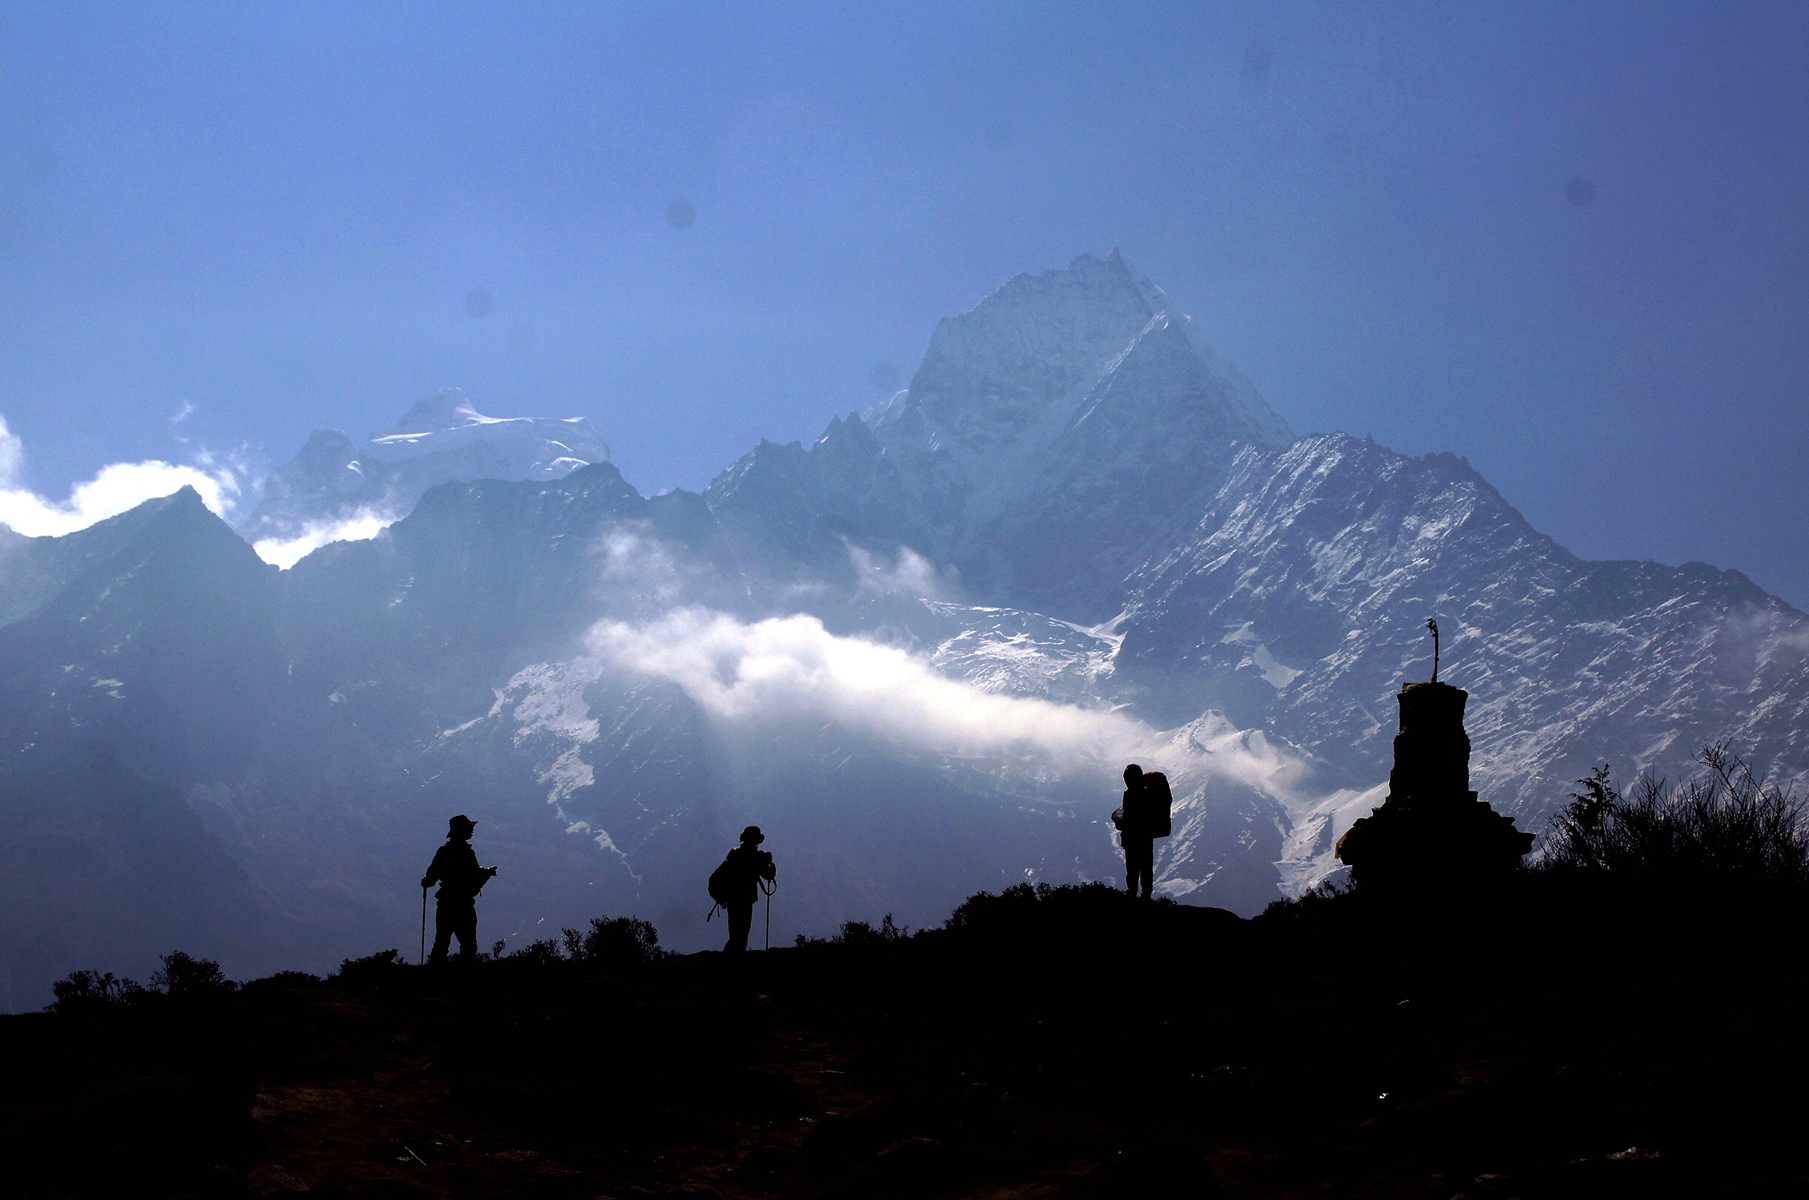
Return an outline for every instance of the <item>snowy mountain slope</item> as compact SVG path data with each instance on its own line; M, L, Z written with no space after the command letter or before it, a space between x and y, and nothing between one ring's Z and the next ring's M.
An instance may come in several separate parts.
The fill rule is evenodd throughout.
M1737 575L1700 566L1582 562L1539 533L1463 462L1447 454L1414 460L1340 434L1296 440L1122 259L1082 257L1066 270L1016 278L970 313L941 323L910 389L866 415L872 442L839 419L813 448L764 446L719 478L707 496L724 523L794 554L814 538L816 562L835 564L838 546L910 546L963 598L1109 630L1123 645L1099 679L1154 727L1182 726L1206 712L1270 733L1314 762L1311 787L1284 805L1279 871L1300 882L1328 869L1331 837L1363 812L1386 773L1399 683L1430 672L1426 617L1438 617L1446 635L1445 677L1469 689L1476 780L1486 796L1535 829L1587 767L1609 760L1624 779L1645 768L1676 773L1700 744L1725 738L1786 778L1808 779L1809 639L1804 617ZM817 532L785 542L770 531Z
M1411 459L1345 435L1302 439L1284 452L1244 450L1186 541L1127 580L1120 674L1147 688L1151 712L1177 715L1212 707L1242 724L1266 727L1321 759L1334 786L1363 788L1386 776L1399 681L1430 675L1425 619L1436 616L1445 635L1442 677L1471 692L1467 726L1475 748L1473 777L1484 798L1539 828L1544 814L1591 765L1609 760L1625 778L1647 765L1675 772L1704 741L1725 738L1790 775L1809 773L1809 620L1739 576L1704 566L1582 562L1536 531L1464 462L1448 455Z
M68 570L57 593L0 630L0 742L57 758L85 745L146 744L141 765L163 776L233 769L270 715L257 682L278 663L271 642L277 606L274 572L213 515L190 488L80 533L60 564Z
M365 518L383 523L408 513L429 488L445 482L483 480L555 480L585 465L609 461L609 450L587 418L495 418L479 414L460 390L449 389L418 401L392 428L356 446L346 434L335 430L316 431L294 460L270 472L259 504L239 528L251 543L297 539L315 530Z
M72 580L111 559L138 536L145 525L158 519L177 498L173 497L149 503L61 537L26 537L0 525L0 627L18 621L57 596Z

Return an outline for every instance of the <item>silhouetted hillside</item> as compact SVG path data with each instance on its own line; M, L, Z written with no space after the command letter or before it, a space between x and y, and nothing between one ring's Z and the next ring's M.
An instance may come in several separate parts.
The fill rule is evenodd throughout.
M623 921L553 940L462 971L422 971L386 953L347 963L333 979L278 975L227 994L207 987L0 1021L11 1073L5 1153L21 1194L416 1196L1533 1196L1798 1195L1809 1177L1799 1138L1806 1107L1792 1084L1809 1060L1781 1005L1800 993L1801 898L1738 925L1654 919L1585 902L1540 873L1469 905L1382 909L1356 894L1280 906L1254 921L1163 902L1142 906L1107 888L1021 888L968 900L941 930L905 937L851 924L840 938L732 960L713 954L661 958L646 929ZM59 1134L79 1126L89 1144L72 1157Z

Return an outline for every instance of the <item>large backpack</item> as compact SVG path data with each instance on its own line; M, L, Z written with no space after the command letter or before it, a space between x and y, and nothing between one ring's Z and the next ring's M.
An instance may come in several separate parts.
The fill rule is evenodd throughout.
M1161 772L1143 772L1143 786L1147 792L1148 816L1152 837L1166 837L1172 834L1172 820L1171 816L1172 794L1166 775Z
M728 906L736 901L735 886L740 880L741 872L731 855L710 874L707 886L709 896L717 905Z

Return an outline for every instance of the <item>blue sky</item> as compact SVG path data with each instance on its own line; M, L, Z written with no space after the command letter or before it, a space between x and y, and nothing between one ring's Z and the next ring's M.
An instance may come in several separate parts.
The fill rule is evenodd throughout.
M1409 452L1462 452L1541 528L1583 556L1713 561L1808 607L1809 295L1809 6L1704 4L744 5L32 5L0 10L0 414L25 450L19 483L56 499L109 463L240 453L256 467L289 458L315 426L370 434L430 390L458 385L495 415L590 415L640 488L698 487L760 438L813 438L832 415L873 402L892 369L908 378L939 315L965 310L1008 277L1119 247L1165 288L1300 432L1347 429Z

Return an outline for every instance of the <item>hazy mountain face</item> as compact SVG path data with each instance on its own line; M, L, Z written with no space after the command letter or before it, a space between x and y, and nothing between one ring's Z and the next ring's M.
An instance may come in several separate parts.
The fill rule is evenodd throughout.
M1590 764L1675 769L1699 743L1724 737L1785 776L1809 772L1809 620L1730 571L1579 561L1539 533L1458 458L1411 459L1341 434L1299 439L1151 284L1116 255L1010 281L971 313L941 323L909 388L869 414L835 419L814 446L760 444L699 495L642 496L622 479L587 423L483 418L454 394L431 398L365 446L323 433L273 476L245 537L318 540L386 504L408 515L275 568L185 492L62 538L0 540L0 784L20 797L52 778L65 803L7 808L20 832L5 853L40 855L46 838L118 847L130 870L80 860L46 890L85 888L81 917L14 924L0 945L17 996L120 949L127 928L146 958L179 945L241 971L322 964L417 936L419 873L455 811L477 817L479 857L502 868L481 899L482 937L520 943L605 912L646 916L680 949L715 944L702 880L744 823L761 823L780 864L773 935L827 932L844 919L936 922L966 893L1026 879L1116 878L1122 869L1106 825L1127 760L1169 771L1180 806L1157 873L1169 893L1246 912L1326 875L1333 839L1381 798L1399 683L1429 673L1428 615L1447 631L1442 677L1469 690L1475 786L1530 829ZM149 842L103 814L127 791L159 833ZM170 861L195 863L191 902L170 903Z
M349 538L367 538L411 510L428 489L444 482L479 479L552 481L590 463L609 461L609 449L587 419L495 418L478 413L460 390L450 389L420 400L389 430L372 436L360 447L339 430L317 430L294 459L270 472L259 504L240 526L240 532L270 561L286 568L320 545Z

